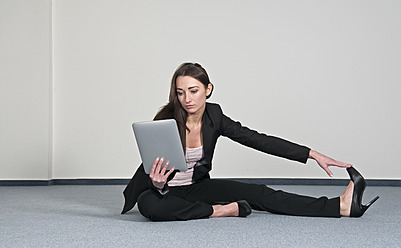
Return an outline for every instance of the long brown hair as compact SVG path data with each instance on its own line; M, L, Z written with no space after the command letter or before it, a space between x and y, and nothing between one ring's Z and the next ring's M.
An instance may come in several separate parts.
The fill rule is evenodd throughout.
M200 64L196 63L182 63L177 69L173 75L171 82L170 92L169 97L169 102L161 108L159 112L155 116L154 120L170 119L175 119L177 123L180 136L184 151L185 153L186 141L186 130L190 131L186 125L187 117L187 113L178 100L177 91L176 81L179 76L188 76L192 77L196 79L200 82L207 88L210 83L209 77L206 71ZM206 98L208 99L212 94L214 86L211 92Z

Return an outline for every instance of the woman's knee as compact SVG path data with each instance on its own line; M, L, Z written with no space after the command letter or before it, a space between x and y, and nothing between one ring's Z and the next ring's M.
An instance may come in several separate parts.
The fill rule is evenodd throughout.
M137 201L138 207L139 212L145 217L150 219L153 220L153 216L155 216L161 199L151 190L146 190L139 196Z

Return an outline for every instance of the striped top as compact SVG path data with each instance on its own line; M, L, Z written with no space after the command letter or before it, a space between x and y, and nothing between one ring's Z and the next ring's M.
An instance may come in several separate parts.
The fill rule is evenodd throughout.
M186 162L188 169L187 171L181 172L177 172L174 177L173 179L168 182L168 186L180 186L189 185L193 183L192 179L195 165L203 156L203 146L195 148L186 148L186 155L185 153Z

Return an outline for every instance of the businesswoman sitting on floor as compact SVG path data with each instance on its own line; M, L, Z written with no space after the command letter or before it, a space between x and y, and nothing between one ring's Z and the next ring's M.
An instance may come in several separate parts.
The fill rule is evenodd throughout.
M352 165L337 161L307 147L290 142L280 138L259 133L244 126L225 115L219 105L206 102L213 92L213 85L203 67L195 63L184 63L175 71L171 83L169 101L156 115L155 120L166 119L176 119L187 163L188 170L184 172L176 172L173 168L167 171L168 162L158 157L154 162L150 175L145 174L142 164L124 191L125 203L122 213L129 211L137 202L140 213L151 220L160 221L184 220L215 217L234 216L245 217L251 214L252 209L274 213L299 216L324 217L339 217L343 216L358 217L362 216L367 209L378 197L366 205L362 205L362 196L366 186L365 180ZM349 185L341 196L330 199L323 197L317 198L289 193L278 190L274 190L262 184L251 184L228 180L210 179L209 172L212 168L212 160L217 139L221 136L225 136L238 143L272 155L304 163L313 158L326 173L332 176L329 166L334 166L346 168L351 179ZM253 163L251 158L248 163Z

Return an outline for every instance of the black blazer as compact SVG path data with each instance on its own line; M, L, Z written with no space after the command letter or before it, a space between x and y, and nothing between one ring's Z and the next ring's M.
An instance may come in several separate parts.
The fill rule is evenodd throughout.
M308 159L310 148L296 144L282 139L257 132L241 125L241 123L232 120L224 114L218 104L206 103L205 111L202 120L203 147L204 153L204 158L197 163L194 169L193 180L197 182L210 177L209 172L212 168L212 161L215 147L217 140L220 136L225 136L239 143L265 153L300 162L305 163ZM125 199L125 204L122 213L123 214L132 209L135 205L140 194L151 186L149 176L144 171L142 163L123 192ZM169 176L172 178L174 173Z

